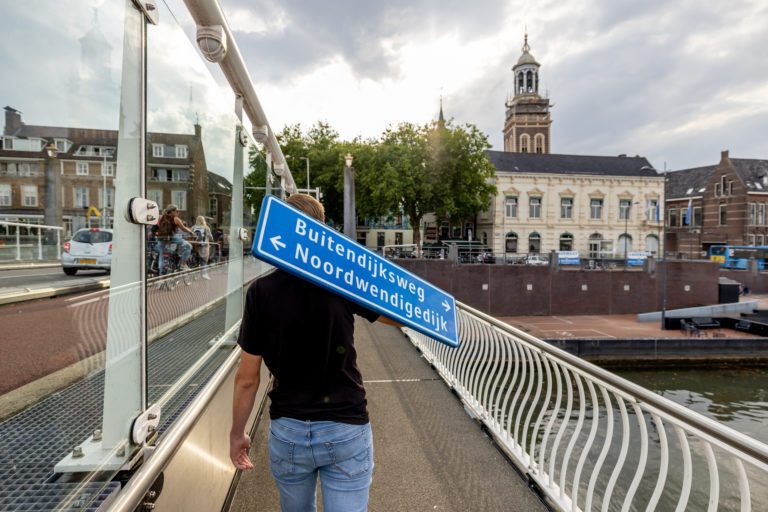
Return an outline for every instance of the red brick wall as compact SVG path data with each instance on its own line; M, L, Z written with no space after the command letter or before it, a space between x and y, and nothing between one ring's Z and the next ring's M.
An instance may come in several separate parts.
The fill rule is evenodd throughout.
M631 314L661 310L663 265L659 264L655 272L633 271L601 271L559 270L542 267L511 265L456 265L449 261L426 260L397 260L398 264L454 295L457 300L494 316L541 315ZM719 270L717 264L707 262L669 261L667 265L667 309L717 303Z

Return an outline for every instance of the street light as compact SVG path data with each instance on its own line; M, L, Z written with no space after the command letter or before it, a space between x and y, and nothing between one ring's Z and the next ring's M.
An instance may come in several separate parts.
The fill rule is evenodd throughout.
M107 158L113 156L113 151L109 149L105 150L103 154L102 173L102 216L102 228L108 228L107 217L107 208L106 185L106 179L107 175L106 172Z
M628 222L631 212L633 204L634 206L640 203L636 201L634 202L628 201L627 210L625 216L624 242L624 248L625 270L628 266Z
M310 163L308 157L299 157L299 160L305 160L306 162L307 183L307 194L309 194L310 186L310 172L309 167Z
M344 157L345 162L344 175L344 234L354 240L355 238L355 195L354 172L352 165L354 158L349 152Z
M61 218L60 193L60 173L55 171L54 164L58 154L58 149L52 141L45 147L45 151L47 158L45 171L46 197L44 213L44 224L48 226L53 226L60 227L62 223ZM52 245L56 243L55 230L47 230L46 245Z

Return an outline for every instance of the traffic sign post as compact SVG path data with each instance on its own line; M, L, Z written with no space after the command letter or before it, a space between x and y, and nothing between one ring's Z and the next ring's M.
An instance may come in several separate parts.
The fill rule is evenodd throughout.
M454 297L322 223L273 196L269 195L264 198L252 248L254 256L388 317L453 347L459 346Z

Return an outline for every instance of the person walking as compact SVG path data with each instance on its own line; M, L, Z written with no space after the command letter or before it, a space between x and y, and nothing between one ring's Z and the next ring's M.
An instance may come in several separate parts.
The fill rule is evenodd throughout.
M191 230L195 233L198 244L197 249L197 253L202 269L203 267L202 274L203 279L210 280L206 267L210 256L210 248L213 238L211 230L206 221L204 216L197 216L195 224Z
M270 424L269 447L270 468L278 489L282 512L316 511L316 483L319 476L322 489L324 511L329 512L355 512L367 510L369 493L374 466L372 429L369 422L366 395L354 345L354 314L370 322L378 320L391 325L400 324L277 268L256 280L248 289L238 341L242 351L234 386L232 427L230 434L230 458L236 469L249 470L254 467L248 456L250 439L244 430L260 383L260 368L263 360L274 377L274 385L270 393ZM324 209L320 202L308 195L296 194L286 200L290 204L324 223Z

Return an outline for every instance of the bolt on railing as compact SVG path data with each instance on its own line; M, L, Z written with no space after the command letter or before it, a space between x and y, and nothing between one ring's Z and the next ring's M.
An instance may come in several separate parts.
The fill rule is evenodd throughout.
M528 476L556 508L572 511L686 510L751 510L752 505L768 501L768 446L760 442L578 358L465 305L457 304L461 347L454 349L406 328L406 334L477 419L482 422L513 461Z

